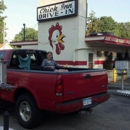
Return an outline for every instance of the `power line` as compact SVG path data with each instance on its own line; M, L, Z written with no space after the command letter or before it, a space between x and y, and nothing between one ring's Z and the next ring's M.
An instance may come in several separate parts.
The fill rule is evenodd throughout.
M38 25L38 21L37 23L31 28L34 28Z

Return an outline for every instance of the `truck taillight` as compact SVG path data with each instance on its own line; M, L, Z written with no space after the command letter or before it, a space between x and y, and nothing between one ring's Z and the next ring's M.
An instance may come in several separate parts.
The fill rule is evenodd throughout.
M63 81L60 79L59 79L56 84L55 92L56 96L63 96L63 88L64 90L63 85Z

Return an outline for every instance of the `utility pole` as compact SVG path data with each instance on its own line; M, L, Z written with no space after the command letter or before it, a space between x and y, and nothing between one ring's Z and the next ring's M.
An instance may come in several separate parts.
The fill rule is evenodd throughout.
M25 32L26 34L25 30L25 26L27 25L23 24L24 28L23 29L23 41L25 41Z

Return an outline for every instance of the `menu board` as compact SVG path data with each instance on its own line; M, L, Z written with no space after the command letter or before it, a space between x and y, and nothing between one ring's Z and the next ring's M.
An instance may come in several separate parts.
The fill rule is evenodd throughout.
M130 68L130 64L129 61L117 61L116 60L115 65L116 70L128 70Z

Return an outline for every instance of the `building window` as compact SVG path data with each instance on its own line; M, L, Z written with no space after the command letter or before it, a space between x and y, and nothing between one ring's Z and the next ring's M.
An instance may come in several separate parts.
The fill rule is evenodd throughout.
M104 57L104 51L97 51L97 57Z
M122 53L117 53L117 57L116 60L123 60L123 56Z
M109 51L105 51L104 54L105 57L108 57L109 53Z
M107 57L109 55L109 51L97 51L97 57Z

